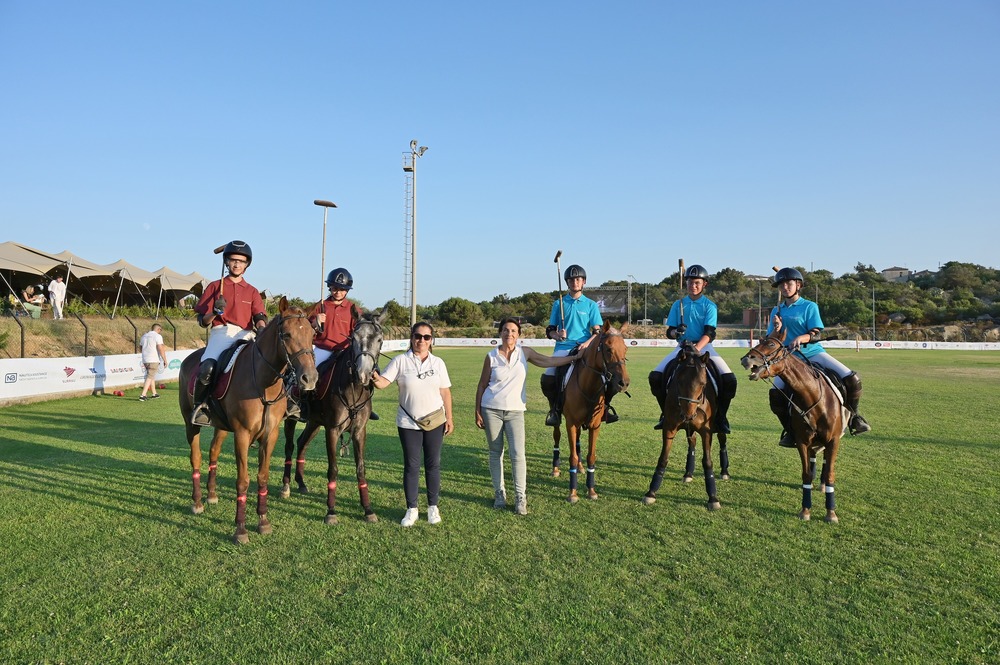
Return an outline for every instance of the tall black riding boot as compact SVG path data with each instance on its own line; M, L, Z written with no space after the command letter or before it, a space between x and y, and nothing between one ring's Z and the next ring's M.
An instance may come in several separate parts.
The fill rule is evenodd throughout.
M561 411L559 407L559 377L555 375L542 374L541 379L541 388L543 393L548 400L550 408L545 421L545 426L559 427L561 420Z
M732 400L735 396L737 388L737 380L734 373L730 373L720 376L720 382L717 406L719 411L715 415L713 432L728 434L731 432L727 415Z
M790 425L790 404L789 397L780 390L772 387L769 392L769 401L771 410L777 417L783 429L780 441L778 446L790 448L795 448L796 444Z
M654 397L655 397L660 408L660 415L658 421L654 426L654 430L662 430L663 426L663 414L666 395L666 391L664 383L664 374L655 370L649 373L648 378L650 390Z
M207 426L211 424L209 415L206 408L206 403L209 389L217 362L214 358L201 361L198 378L195 384L194 394L193 399L195 404L191 418L191 424L202 427Z
M871 426L858 411L859 402L862 395L862 387L861 380L855 371L842 379L847 392L846 399L846 405L852 414L852 416L849 426L852 435L862 434L871 430Z

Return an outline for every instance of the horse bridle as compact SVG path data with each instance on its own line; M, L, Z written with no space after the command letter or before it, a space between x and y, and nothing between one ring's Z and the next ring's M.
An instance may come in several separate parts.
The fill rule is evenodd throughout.
M685 396L678 394L677 398L679 406L684 402L701 406L704 403L706 398L705 393L705 388L703 387L699 398L694 398ZM684 359L684 363L679 363L674 371L672 380L676 382L676 377L677 371L691 363L690 366L697 370L695 363L698 362L689 356ZM684 419L689 420L690 416Z
M370 384L364 387L368 388L368 394L366 398L354 404L349 404L342 389L338 388L337 395L348 411L347 418L336 426L338 427L348 421L353 420L365 405L372 400L374 392L374 387ZM367 350L363 350L359 352L355 351L350 358L350 364L347 369L350 375L356 375L356 370L360 360L366 356L372 359L373 365L377 367L378 359L378 354L374 354ZM370 325L374 327L376 335L382 335L382 329L379 323L375 321L367 319L360 319L355 325L355 332L358 326L365 325ZM354 350L354 336L352 333L352 350Z
M772 366L778 364L793 354L791 349L779 343L778 349L769 354L762 353L756 349L752 349L747 355L755 354L760 359L765 370L771 375L763 379L774 387L770 377L775 376L771 371ZM820 394L818 401L805 409L800 408L785 391L775 388L778 392L782 394L789 403L790 407L800 416L805 424L811 431L816 432L815 428L806 416L822 402L825 386L823 377L817 377Z
M754 354L759 357L765 370L770 373L772 366L782 361L793 353L791 350L779 343L778 349L771 353L766 354L762 353L756 349L752 349L746 355Z
M282 381L282 390L274 400L266 401L262 390L260 400L266 404L272 404L286 395L286 385L295 375L294 360L300 356L307 354L315 355L311 345L292 354L288 350L286 339L288 335L280 330L285 321L299 318L308 319L307 315L302 313L285 316L280 316L277 325L277 342L285 358L284 368L279 369L272 365L263 354L258 345L254 345L260 358ZM256 376L253 380L256 384Z
M594 404L604 392L609 382L614 378L614 374L611 368L624 365L626 360L612 361L608 359L608 351L605 342L607 338L616 334L611 332L602 333L598 341L597 351L600 356L603 365L603 369L598 369L587 363L585 356L581 356L579 362L582 362L583 367L599 375L601 379L602 387L593 398L585 395L589 403ZM581 393L583 393L582 385L581 387Z

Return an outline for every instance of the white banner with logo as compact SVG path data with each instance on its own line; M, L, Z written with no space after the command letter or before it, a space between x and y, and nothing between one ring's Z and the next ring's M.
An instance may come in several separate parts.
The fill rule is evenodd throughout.
M98 392L141 385L145 379L145 371L139 354L105 356L53 358L0 359L0 374L4 378L0 387L0 404L45 395L64 393ZM193 350L180 350L167 352L168 367L161 366L156 376L157 381L177 380L181 363Z

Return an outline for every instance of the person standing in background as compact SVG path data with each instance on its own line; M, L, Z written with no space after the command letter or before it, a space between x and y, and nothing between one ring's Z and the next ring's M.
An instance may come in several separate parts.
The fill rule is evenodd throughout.
M63 313L63 307L66 297L67 287L63 280L62 276L58 275L49 283L48 288L49 298L52 308L53 319L58 320L64 318Z
M140 340L142 362L146 372L146 376L139 401L146 401L147 392L152 391L151 398L158 398L160 394L156 393L155 380L162 359L163 366L167 367L167 359L166 350L162 336L162 328L160 324L154 323L149 331L142 336Z

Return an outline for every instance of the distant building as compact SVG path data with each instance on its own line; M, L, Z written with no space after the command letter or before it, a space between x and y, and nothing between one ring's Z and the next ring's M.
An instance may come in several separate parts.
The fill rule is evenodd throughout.
M891 282L904 283L908 282L911 274L909 269L901 267L892 267L882 270L881 273L885 280Z

